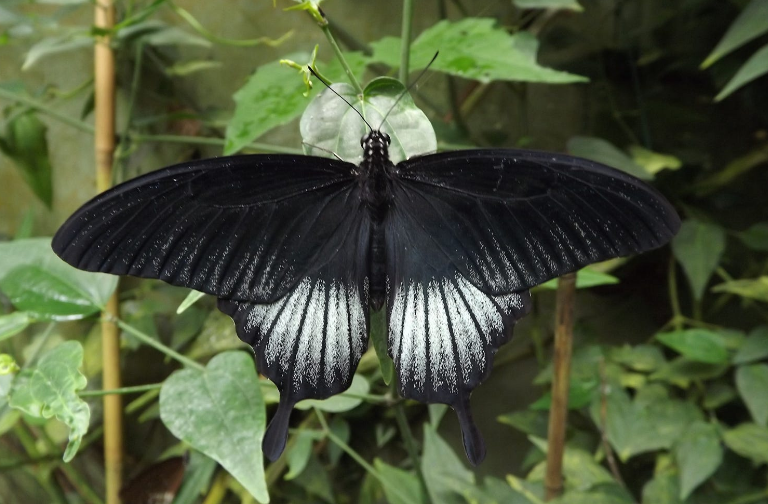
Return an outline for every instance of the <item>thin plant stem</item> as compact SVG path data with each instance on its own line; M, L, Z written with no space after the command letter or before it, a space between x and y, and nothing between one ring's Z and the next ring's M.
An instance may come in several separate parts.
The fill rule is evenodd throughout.
M229 474L225 471L220 471L216 476L204 501L203 504L218 504L222 502L227 492L229 480Z
M134 336L142 342L169 356L185 366L200 371L204 371L205 367L202 365L177 352L171 348L157 341L157 340L127 323L117 318L115 321L118 327Z
M313 408L325 434L329 439L346 453L373 477L377 479L381 484L386 486L404 502L409 502L409 498L401 493L400 489L395 486L388 485L379 472L346 443L331 431L323 414L319 408Z
M83 391L78 392L79 397L98 397L113 394L130 394L148 391L158 389L162 387L161 382L156 384L151 384L127 387L123 387L118 389Z
M410 60L410 43L412 34L413 14L414 7L413 0L403 0L403 5L401 31L401 49L400 58L399 79L404 86L408 87L408 79Z
M115 146L116 84L115 55L111 45L111 36L96 37L94 48L94 107L95 129L94 145L97 191L102 193L111 187ZM122 397L118 395L108 395L103 397L104 453L106 500L107 504L120 504L119 494L122 484L123 442L123 426ZM120 335L114 320L118 315L120 309L117 289L109 298L101 321L103 370L102 381L104 389L116 389L121 387L120 350ZM94 26L108 34L115 25L115 8L113 0L95 0L94 5Z
M421 462L415 440L407 420L403 404L399 402L394 406L396 420L413 465L427 503L431 504L431 500L424 475L422 469ZM392 383L397 383L393 377Z
M363 94L363 89L354 74L354 73L346 60L339 46L331 32L328 20L324 17L322 17L322 21L318 22L318 24L325 35L334 52L346 74L349 81L354 88L357 94Z
M601 357L600 362L600 417L599 428L603 450L606 456L609 467L614 478L622 487L626 488L626 485L622 477L612 449L609 442L607 434L607 396L609 385L608 386L605 359Z
M544 486L545 490L545 500L550 501L560 496L563 490L562 471L568 408L568 397L573 335L575 285L576 277L575 273L569 273L559 278L556 305L556 318L552 390L552 399L549 418L547 460Z
M683 330L683 318L684 320L681 310L679 301L676 274L676 262L674 256L670 254L670 258L668 270L668 284L670 301L673 314L672 322L674 326L675 330Z
M57 111L51 108L46 104L23 95L0 88L0 98L23 104L31 108L71 126L82 131L92 134L95 132L95 127L85 122L73 118L68 115Z
M149 142L178 143L217 146L225 146L225 139L210 137L199 137L187 135L156 135L132 134L131 139L136 142ZM257 151L299 155L303 154L303 150L297 148L283 147L270 144L253 142L245 147Z

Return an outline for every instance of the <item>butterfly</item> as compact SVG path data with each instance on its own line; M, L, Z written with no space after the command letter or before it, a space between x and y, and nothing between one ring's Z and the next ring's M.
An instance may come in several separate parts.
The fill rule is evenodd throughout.
M192 161L157 170L119 185L87 202L64 223L52 241L53 250L67 263L84 270L157 279L217 296L219 309L233 318L239 338L254 347L258 370L277 385L281 399L263 440L264 455L274 461L285 448L291 411L298 400L327 398L347 389L368 342L371 310L386 309L388 352L394 362L400 395L423 402L448 404L457 412L467 458L476 466L487 451L470 412L470 393L489 376L496 351L512 337L513 326L532 309L529 288L591 263L650 250L666 244L679 229L680 220L671 204L651 186L618 170L581 158L547 152L500 149L461 150L412 157L394 164L389 158L390 134L371 126L361 141L362 161L358 164L324 157L274 154L242 155Z

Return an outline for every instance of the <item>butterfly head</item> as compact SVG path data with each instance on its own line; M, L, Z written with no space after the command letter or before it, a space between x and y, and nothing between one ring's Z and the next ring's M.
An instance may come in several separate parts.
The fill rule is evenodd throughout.
M369 159L378 158L388 159L388 147L391 142L390 136L386 133L379 130L372 130L361 139L361 146L364 152L364 157Z

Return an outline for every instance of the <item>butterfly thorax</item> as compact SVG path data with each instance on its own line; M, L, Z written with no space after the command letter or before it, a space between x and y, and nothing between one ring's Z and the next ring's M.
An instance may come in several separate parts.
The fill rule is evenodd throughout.
M382 222L386 214L391 199L390 176L395 166L389 159L388 148L390 139L388 135L377 130L373 130L361 139L361 146L363 150L363 160L359 166L359 180L361 188L361 196L371 215L372 220L378 223Z

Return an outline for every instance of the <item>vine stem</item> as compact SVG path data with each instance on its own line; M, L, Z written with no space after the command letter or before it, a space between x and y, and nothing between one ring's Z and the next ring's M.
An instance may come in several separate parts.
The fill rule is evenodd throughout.
M129 394L141 392L144 392L161 388L162 384L160 382L156 384L151 384L136 386L124 387L117 389L82 391L77 392L80 397L96 397L114 394Z
M568 397L573 335L573 325L576 273L569 273L559 278L556 302L556 321L555 334L552 391L552 399L549 418L547 457L545 479L545 500L550 501L560 496L563 490L562 469L568 408Z
M176 360L185 366L200 371L204 371L205 367L202 365L177 352L171 348L159 342L150 336L119 319L114 319L115 322L118 327L129 333L144 343L150 346ZM112 387L116 388L120 387Z
M428 504L432 503L422 468L421 461L419 456L416 442L405 414L405 409L402 402L398 401L394 406L396 420L405 444L407 450L410 457L427 503ZM393 397L397 397L397 378L393 376L390 385L391 393Z
M95 134L95 127L85 122L73 118L68 115L57 111L51 108L46 104L29 97L0 88L0 98L23 104L35 110L45 114L73 127L80 130L91 134Z
M331 32L328 20L321 14L322 17L318 24L325 35L348 78L356 93L362 95L363 93L363 89L354 74L354 73L346 60L339 46ZM313 13L313 17L317 19L317 17Z
M403 85L407 87L410 61L410 42L412 34L412 26L414 5L412 0L403 0L402 24L401 29L401 49L400 58L399 79Z
M679 301L676 274L676 264L674 255L670 255L670 258L668 272L668 284L670 301L673 313L673 317L672 321L674 325L675 330L682 330L684 317L682 314Z
M115 57L109 36L96 37L94 48L94 101L95 135L94 141L95 153L97 190L100 194L111 187L115 146L115 90L116 86L115 71ZM119 394L103 396L104 418L105 500L107 504L120 504L119 492L122 485L123 433L122 398ZM117 289L109 299L102 320L102 354L103 368L102 381L104 389L117 389L121 387L120 350L120 335L114 320L118 315L119 305ZM95 0L94 5L94 26L106 33L110 33L115 24L115 9L113 0Z
M388 488L403 502L410 502L408 496L402 494L399 488L392 485L388 485L380 473L359 454L346 443L332 432L321 410L317 408L313 408L325 434L329 439L346 453L373 477L377 479L382 485Z

